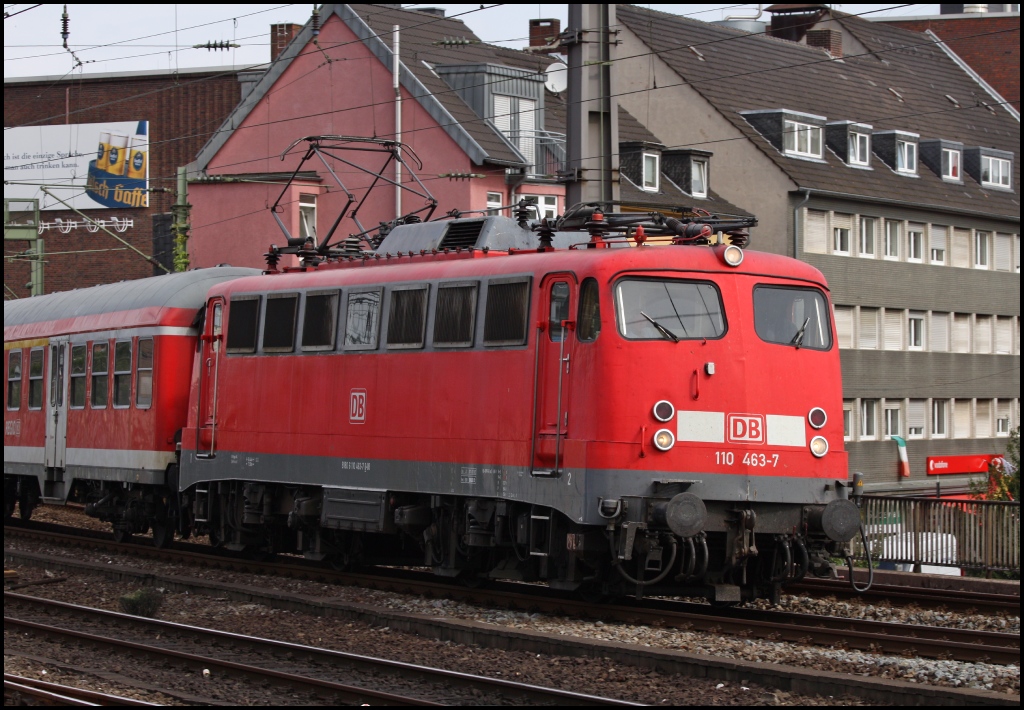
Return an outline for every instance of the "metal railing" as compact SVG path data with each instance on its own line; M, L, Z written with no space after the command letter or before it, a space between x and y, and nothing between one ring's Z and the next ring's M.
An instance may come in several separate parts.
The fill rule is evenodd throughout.
M861 514L867 539L874 560L904 564L939 566L988 571L1020 571L1020 502L1011 502L865 495L860 498ZM859 535L854 542L854 554L859 560L864 558L863 543Z
M553 178L561 171L565 171L567 164L565 134L539 130L504 131L506 137L520 152L527 160L533 163L527 167L527 174L532 177L549 177Z

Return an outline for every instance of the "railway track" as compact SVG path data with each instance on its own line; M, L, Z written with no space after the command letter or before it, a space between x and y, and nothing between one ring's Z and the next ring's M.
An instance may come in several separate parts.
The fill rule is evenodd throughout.
M67 642L106 648L120 654L144 655L157 661L219 674L248 677L258 683L270 683L339 703L433 706L485 699L488 704L581 705L632 706L636 703L371 657L135 616L7 592L4 597L4 631L58 639ZM380 687L398 686L400 692L381 691Z
M707 605L655 599L627 603L595 605L546 588L504 583L479 590L444 583L429 575L379 570L372 574L335 572L294 561L253 562L192 550L159 550L149 547L104 542L92 537L83 543L78 536L52 532L32 531L31 537L93 546L100 544L110 551L126 551L178 562L190 561L243 572L281 575L431 597L455 599L468 603L583 618L665 627L823 646L849 648L881 653L1002 664L1020 663L1020 635L915 625L757 609L716 609Z
M1020 597L993 593L958 591L920 587L912 588L889 584L873 584L869 592L859 593L851 588L848 580L818 579L808 579L789 587L786 591L821 596L830 595L838 598L851 599L857 598L871 602L888 602L905 605L914 604L926 606L930 608L944 607L951 610L964 611L971 610L980 612L991 611L1003 611L1020 614Z
M156 704L135 699L52 683L4 673L4 695L5 705L42 705L65 706L156 706Z

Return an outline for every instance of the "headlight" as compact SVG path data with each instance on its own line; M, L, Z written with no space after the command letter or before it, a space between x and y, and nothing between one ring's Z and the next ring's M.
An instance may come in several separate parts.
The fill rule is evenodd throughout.
M661 400L654 405L653 410L653 415L659 422L669 422L675 414L674 405L666 400Z
M816 429L820 429L824 427L827 421L827 414L821 407L815 407L808 414L808 421L811 426Z
M671 431L665 429L661 429L654 434L653 443L656 448L662 451L668 451L674 446L675 438Z
M816 457L821 458L827 454L829 447L827 440L823 437L819 436L815 436L810 443L810 452Z
M729 245L723 252L723 258L726 263L727 264L733 267L738 267L743 261L744 257L744 253L742 249L735 245Z

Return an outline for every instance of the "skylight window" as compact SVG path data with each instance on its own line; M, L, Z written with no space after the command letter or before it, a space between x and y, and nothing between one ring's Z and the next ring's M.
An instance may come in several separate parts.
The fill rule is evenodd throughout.
M848 160L849 164L867 166L870 162L870 136L864 133L854 132L849 133L849 156Z
M917 143L909 140L896 140L896 168L898 172L916 174L917 170Z
M961 153L959 150L943 148L942 151L942 178L952 180L961 180L961 170L960 165Z
M790 120L785 120L783 144L785 153L791 155L818 158L822 158L822 127Z
M1010 188L1011 186L1011 161L996 157L983 155L981 158L981 181L983 185Z

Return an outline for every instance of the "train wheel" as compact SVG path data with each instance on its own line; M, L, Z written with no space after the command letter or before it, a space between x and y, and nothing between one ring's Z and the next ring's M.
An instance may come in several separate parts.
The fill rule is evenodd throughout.
M27 501L27 496L22 496L19 502L19 513L21 520L28 522L31 518L34 510L34 505Z
M172 544L174 537L174 527L170 522L164 519L154 520L152 525L153 539L154 546L161 549L165 548Z
M113 536L116 543L128 543L132 542L133 537L131 533L124 529L116 526L113 531Z
M4 502L4 516L6 520L12 517L14 512L17 500L15 496L10 496L5 491Z

